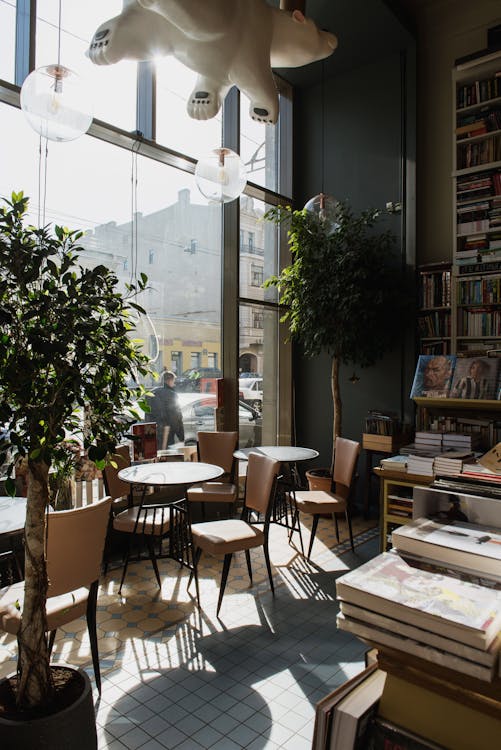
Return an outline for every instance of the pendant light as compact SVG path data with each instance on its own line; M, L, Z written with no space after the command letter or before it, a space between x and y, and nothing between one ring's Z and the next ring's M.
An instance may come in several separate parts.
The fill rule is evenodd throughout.
M198 161L195 170L195 180L200 193L212 203L228 203L239 197L245 188L247 181L245 164L237 153L228 148L220 147L214 149Z
M324 192L324 170L325 146L325 61L322 61L321 90L321 192L308 200L303 208L309 212L317 218L326 233L330 235L337 231L339 227L337 220L339 205L337 200Z
M55 141L69 141L78 138L87 131L92 121L92 103L90 91L79 75L60 63L61 42L61 0L59 0L58 37L58 54L57 63L37 68L29 74L23 83L20 97L21 107L31 127L44 138Z

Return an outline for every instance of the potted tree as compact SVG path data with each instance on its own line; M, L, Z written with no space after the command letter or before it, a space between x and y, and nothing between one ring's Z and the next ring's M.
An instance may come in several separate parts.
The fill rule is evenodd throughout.
M289 206L278 206L269 210L264 218L287 226L291 263L277 276L272 276L265 281L265 286L276 286L285 309L281 320L288 322L290 338L302 345L305 356L317 356L323 349L331 355L331 387L333 402L333 448L330 468L313 470L313 474L327 477L326 488L317 482L311 489L330 489L336 437L342 435L342 405L339 381L339 368L342 363L365 367L373 364L399 341L398 333L406 324L412 301L404 269L396 254L395 239L390 231L375 231L380 212L374 209L355 214L347 202L339 202L333 226L308 210L294 210Z
M27 224L28 198L19 191L0 207L0 425L5 428L0 443L0 463L10 454L11 466L20 459L27 463L27 504L25 534L25 596L18 642L18 675L10 680L15 694L17 717L29 719L52 711L55 697L54 670L49 664L46 631L46 601L48 585L44 549L46 511L49 500L49 468L64 466L68 460L68 443L79 437L88 456L100 469L112 455L118 439L138 416L134 411L136 402L143 406L144 387L135 385L138 374L149 374L148 362L139 341L131 338L135 319L143 311L134 299L147 283L144 275L136 285L128 284L124 296L119 291L116 275L101 264L89 270L79 263L77 244L83 233L56 226L53 234L48 227L36 228ZM12 475L7 482L9 492L14 493L14 481Z

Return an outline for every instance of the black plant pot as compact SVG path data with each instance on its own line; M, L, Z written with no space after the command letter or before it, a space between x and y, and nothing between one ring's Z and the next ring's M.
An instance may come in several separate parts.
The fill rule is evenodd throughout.
M0 747L4 750L98 750L94 707L91 684L88 676L84 670L75 670L70 667L61 667L77 673L81 682L81 692L72 704L61 710L48 716L30 719L7 719L0 715Z

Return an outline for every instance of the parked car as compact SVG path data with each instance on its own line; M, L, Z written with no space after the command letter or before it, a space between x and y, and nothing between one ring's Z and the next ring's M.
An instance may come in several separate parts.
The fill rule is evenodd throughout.
M212 431L216 429L215 410L217 402L215 394L179 393L178 397L182 412L185 435L184 445L196 444L198 431ZM262 421L259 412L239 400L238 410L240 443L240 447L250 447L261 444L261 433Z
M261 414L262 410L262 404L263 396L262 394L263 382L262 378L239 378L239 398L253 408L258 410Z
M175 387L177 392L207 392L215 392L215 380L222 377L222 372L217 368L202 367L198 368L191 368L184 371L176 378ZM203 383L205 383L206 388L202 388Z

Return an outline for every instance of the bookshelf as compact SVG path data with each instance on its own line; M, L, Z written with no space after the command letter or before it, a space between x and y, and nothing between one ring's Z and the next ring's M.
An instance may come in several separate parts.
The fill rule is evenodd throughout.
M455 66L453 73L453 207L454 227L451 309L451 352L476 351L498 348L501 343L501 51L497 51Z
M419 304L417 320L418 326L419 350L420 354L449 354L451 350L451 263L435 263L418 267L418 280Z
M412 507L403 515L397 507L399 503L397 499L401 499L402 510L410 504L406 501L412 500L414 487L420 485L427 486L433 481L434 477L411 474L404 472L390 471L376 467L373 471L380 481L380 552L387 551L391 546L391 533L394 528L409 522L412 518Z
M414 401L416 405L416 430L430 431L459 432L466 434L473 432L480 432L482 436L480 449L487 451L494 445L501 441L501 401L495 400L414 397Z

